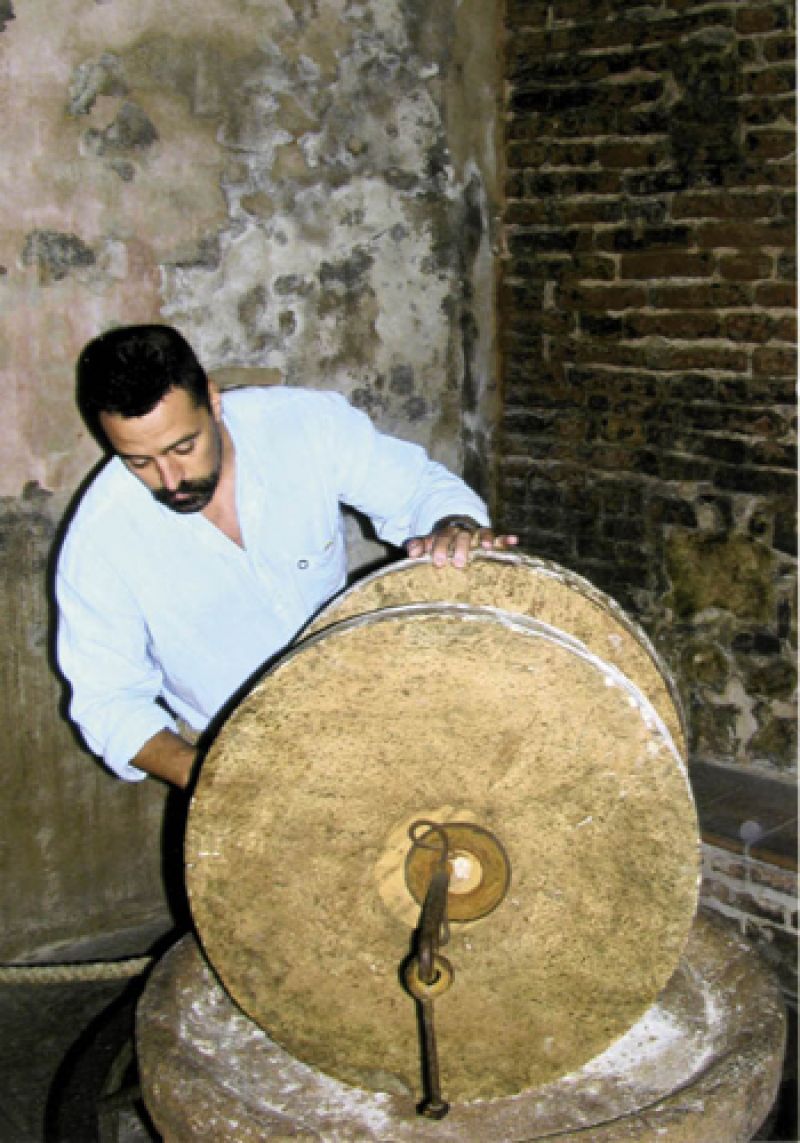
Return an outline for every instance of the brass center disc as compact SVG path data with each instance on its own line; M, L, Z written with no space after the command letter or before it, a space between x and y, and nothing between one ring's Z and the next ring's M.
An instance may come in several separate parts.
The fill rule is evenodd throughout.
M510 862L500 842L491 832L473 823L457 822L440 826L447 838L450 879L447 906L447 918L453 921L470 921L485 916L496 908L506 895L510 881L511 871ZM430 830L415 837L406 859L405 870L406 886L419 905L423 903L432 876L440 861L441 847L436 831Z

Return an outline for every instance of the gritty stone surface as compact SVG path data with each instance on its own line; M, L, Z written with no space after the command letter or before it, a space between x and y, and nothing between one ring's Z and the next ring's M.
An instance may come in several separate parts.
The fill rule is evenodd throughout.
M707 1143L712 1140L748 1143L769 1111L777 1091L785 1040L785 1017L775 981L749 946L702 915L696 920L680 964L659 999L619 1041L582 1068L551 1083L508 1098L455 1102L446 1118L436 1124L415 1115L413 1095L391 1091L375 1092L341 1084L289 1055L237 1008L219 983L192 938L185 938L156 966L137 1010L137 1045L145 1102L160 1132L173 1143L207 1140L243 1143L282 1138L336 1141L444 1140L448 1143L511 1143L554 1135L603 1143L625 1140Z
M239 1005L292 1054L343 1081L370 1089L415 1091L419 1072L414 1004L397 982L419 914L405 886L398 841L416 818L472 821L493 833L508 853L512 871L509 894L489 916L452 927L446 951L457 978L435 1007L443 1084L456 1100L508 1096L572 1071L624 1033L652 1003L677 965L695 913L699 872L697 821L687 777L674 743L650 703L620 671L567 636L526 617L477 608L419 605L376 612L334 624L284 657L231 716L205 758L190 809L186 847L187 882L193 915L207 954Z
M419 602L449 602L492 607L533 617L579 640L589 649L621 670L650 699L685 758L687 750L682 708L671 676L644 631L627 616L615 601L580 576L552 562L534 559L520 554L474 553L466 569L434 568L429 559L398 562L361 579L327 605L304 631L307 636L345 618L388 607Z

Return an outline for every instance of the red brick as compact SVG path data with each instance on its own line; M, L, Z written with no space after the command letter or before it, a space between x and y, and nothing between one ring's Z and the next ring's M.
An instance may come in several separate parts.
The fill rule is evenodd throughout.
M747 35L769 32L783 26L783 13L774 7L752 7L741 5L735 14L735 25L737 32Z
M762 49L765 60L769 62L787 62L795 59L796 48L795 37L790 35L768 37L762 44Z
M754 300L759 305L769 307L794 308L797 303L797 287L795 283L787 282L761 282L755 288Z
M794 224L796 219L797 201L797 195L795 191L781 195L780 203L780 209L782 216Z
M662 371L698 369L709 369L744 373L747 367L747 355L744 351L721 346L692 346L688 347L671 345L662 340L610 343L606 341L575 339L570 344L569 350L571 360L582 362L608 363L626 367L637 367Z
M722 324L722 335L735 341L752 342L766 342L774 335L775 321L768 314L761 312L751 312L725 315Z
M772 277L774 262L772 256L754 252L748 254L724 256L719 259L719 272L724 279L738 281L753 281Z
M671 209L673 219L697 218L702 219L755 219L768 218L776 214L779 198L779 192L771 190L740 193L733 191L690 192L675 195Z
M561 282L565 285L592 281L609 282L614 280L616 276L616 263L614 258L606 255L578 253L570 261L560 278Z
M689 246L692 236L692 230L686 225L647 226L636 226L633 222L626 225L597 231L595 237L595 244L598 249L608 250L619 253L628 253L637 251L652 252L660 248L685 248Z
M797 315L775 319L772 336L775 341L786 341L792 343L796 343L798 330L797 325Z
M745 140L745 147L750 156L762 159L781 159L790 157L796 151L796 140L794 132L788 127L783 130L752 130L747 133Z
M507 236L508 247L514 257L536 256L542 252L553 253L572 253L580 248L581 232L575 229L569 230L558 227L531 227L524 230L510 231Z
M533 167L539 168L544 161L545 147L538 141L529 142L511 143L506 147L506 160L507 166L510 171L524 170Z
M771 347L765 348L759 347L753 351L753 376L792 377L796 375L797 367L797 352L793 349L788 349Z
M748 157L740 168L741 176L739 181L744 185L754 185L795 188L797 184L797 174L796 165L793 160L770 161L764 162Z
M778 256L776 277L780 280L796 282L798 274L796 250L793 247L783 252Z
M666 338L685 339L707 338L718 337L720 329L720 319L713 311L692 312L679 311L670 313L654 313L642 312L627 316L625 320L625 335L629 337L644 337L657 336Z
M740 38L736 45L736 51L738 59L744 63L754 63L759 58L759 46L758 41L754 38L744 39Z
M644 288L625 285L601 285L595 286L576 284L559 291L558 304L581 310L597 312L613 312L645 306L647 299L647 294Z
M603 195L618 194L622 189L622 176L619 172L597 170L587 171L566 170L542 172L527 170L524 179L525 197L550 196Z
M584 0L577 0L573 7L577 17L577 23L570 28L562 29L566 37L562 41L564 49L574 54L585 53L599 49L629 48L637 40L637 31L641 35L642 28L623 18L608 20L598 19L594 3L590 13ZM555 10L556 13L563 8L560 4Z
M622 255L620 262L620 277L628 279L641 279L698 278L709 277L714 269L714 258L707 252L696 253L681 251L666 250L662 252L645 252Z
M793 67L781 67L775 66L756 71L746 73L744 77L744 86L747 93L755 95L778 95L793 92L795 88L795 72Z
M618 198L612 199L586 199L558 204L558 211L561 218L567 224L615 222L621 220L623 213L622 204Z
M597 157L602 167L630 169L641 168L650 169L662 163L668 157L669 152L665 142L659 140L652 142L634 142L628 141L600 144L597 149Z
M738 224L730 222L709 222L700 224L695 231L697 244L703 248L729 248L737 250L753 247L793 248L795 241L794 227L784 222L762 223L751 221L743 221Z
M522 116L508 118L506 125L506 142L515 141L530 141L538 139L542 133L536 116Z
M524 173L520 172L515 172L507 175L505 183L505 191L507 200L512 201L523 200L526 196Z
M745 99L739 102L739 110L742 123L751 126L768 126L783 122L790 124L796 121L795 98L791 93L787 95Z
M597 160L597 146L593 143L578 143L559 141L543 141L545 153L544 161L551 167L567 167L584 168L591 167Z
M649 293L650 304L654 307L667 309L678 308L718 308L750 305L752 301L752 287L729 282L708 281L695 283L688 285L668 285L652 287Z
M528 226L552 221L554 204L548 200L518 201L509 203L506 212L505 220L508 226Z
M585 19L587 14L585 0L562 0L550 6L554 21L571 21ZM612 0L595 0L591 9L591 13L594 18L599 19L609 15L616 15L616 6Z

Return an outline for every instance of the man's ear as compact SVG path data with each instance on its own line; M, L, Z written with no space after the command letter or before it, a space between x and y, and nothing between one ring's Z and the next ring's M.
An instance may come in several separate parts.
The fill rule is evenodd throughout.
M208 377L208 396L212 414L215 420L220 421L222 416L222 403L220 390L213 378Z

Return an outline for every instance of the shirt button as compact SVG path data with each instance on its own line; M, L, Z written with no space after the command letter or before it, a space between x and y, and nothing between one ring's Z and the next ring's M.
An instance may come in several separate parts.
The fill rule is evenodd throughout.
M302 570L306 570L309 566L309 561L305 559L301 559L297 561L297 567Z

